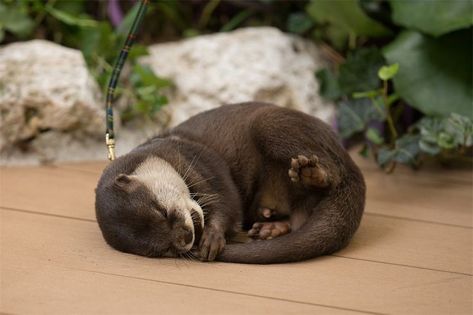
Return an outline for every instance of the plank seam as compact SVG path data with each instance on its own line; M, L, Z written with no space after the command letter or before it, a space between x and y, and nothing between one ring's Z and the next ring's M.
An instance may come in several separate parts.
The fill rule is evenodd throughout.
M411 265L380 261L374 260L351 257L336 254L326 255L344 259L349 259L354 260L363 261L388 265L400 266L401 267L417 269L426 270L445 273L456 274L460 275L473 276L473 274L459 272L446 270L436 269L430 268ZM0 209L10 211L38 215L54 217L64 219L68 219L81 221L86 222L97 223L96 220L65 216L27 210L12 208L0 206Z
M189 284L181 283L177 283L173 282L146 278L112 273L83 269L72 269L79 271L95 273L104 275L120 277L144 281L160 283L161 284L178 286L191 288L219 292L239 295L280 301L292 303L299 304L322 307L360 313L382 315L383 313L355 309L336 306L308 302L288 299L269 296L262 295L229 290L208 287Z
M404 220L423 223L429 224L446 226L462 228L467 229L473 229L473 227L469 226L446 223L433 221L420 219L409 218L405 217L401 217L390 215L371 212L365 212L364 215L373 216L383 217L393 219Z

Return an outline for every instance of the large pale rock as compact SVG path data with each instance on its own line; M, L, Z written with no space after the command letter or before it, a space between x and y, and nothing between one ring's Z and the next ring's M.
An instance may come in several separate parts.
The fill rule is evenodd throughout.
M98 86L88 71L83 57L80 51L71 49L43 40L32 40L32 41L16 43L0 48L0 152L8 150L22 141L29 140L34 141L41 134L43 138L45 133L52 132L58 135L63 133L78 139L91 136L95 137L102 136L104 128L104 116ZM44 144L53 148L64 144L53 141Z
M172 114L171 125L176 125L196 113L228 103L232 103L255 100L272 102L281 106L293 108L315 115L327 121L333 115L333 107L322 100L318 94L318 84L314 76L315 71L324 66L324 62L320 56L315 45L298 37L285 34L274 28L263 27L240 29L230 33L222 33L194 38L172 43L157 44L149 47L150 55L142 58L141 62L149 65L159 75L170 79L175 83L176 89L170 97L170 104L166 107Z

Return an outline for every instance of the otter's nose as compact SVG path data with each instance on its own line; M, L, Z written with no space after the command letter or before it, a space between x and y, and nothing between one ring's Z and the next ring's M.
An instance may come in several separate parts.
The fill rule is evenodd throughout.
M180 228L180 230L177 235L177 242L180 246L184 247L190 243L193 239L193 234L191 230L189 229L184 228Z

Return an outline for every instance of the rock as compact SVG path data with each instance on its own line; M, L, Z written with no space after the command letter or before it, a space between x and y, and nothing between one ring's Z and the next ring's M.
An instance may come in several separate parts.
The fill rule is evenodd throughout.
M45 142L40 146L34 144L35 139L47 137L46 133L69 134L65 137L82 138L92 137L102 139L104 128L104 119L103 106L98 86L87 70L86 64L80 51L71 49L43 40L33 40L31 41L14 43L0 48L0 150L2 154L10 150L14 150L18 144L27 142L38 150L42 148L49 150L67 149L67 145L60 141Z
M332 105L323 101L318 94L318 84L313 73L325 65L314 44L295 36L285 34L275 28L261 27L240 29L229 33L221 33L170 43L157 44L149 47L150 54L139 61L149 65L157 75L171 79L175 84L175 90L169 97L169 103L166 110L170 110L172 115L171 126L178 124L196 113L225 104L255 100L272 102L281 106L293 108L312 114L326 121L330 119L334 111Z

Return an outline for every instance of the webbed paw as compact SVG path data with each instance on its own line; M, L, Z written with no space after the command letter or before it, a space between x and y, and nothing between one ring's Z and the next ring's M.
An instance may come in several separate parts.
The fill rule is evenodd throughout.
M225 236L223 232L215 228L209 227L204 229L200 242L199 249L199 258L203 261L213 261L223 249L226 243Z
M320 187L326 187L330 184L328 174L320 164L317 156L313 155L309 158L304 155L298 155L298 158L291 158L291 167L288 172L291 181L296 182L301 182L305 185L310 185Z

